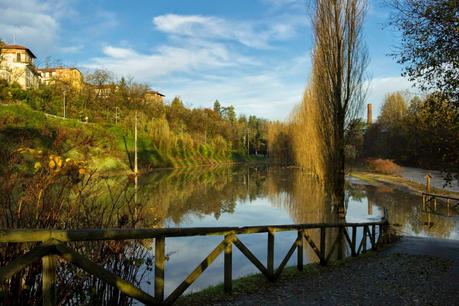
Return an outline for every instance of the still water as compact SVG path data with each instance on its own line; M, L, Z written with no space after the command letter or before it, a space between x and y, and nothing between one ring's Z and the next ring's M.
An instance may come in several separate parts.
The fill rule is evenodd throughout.
M141 178L138 185L136 199L142 208L146 219L155 227L248 226L305 223L336 222L335 213L330 209L323 191L313 177L296 168L284 167L263 166L246 166L207 168L156 172ZM387 208L389 220L401 235L424 236L459 240L458 217L443 210L428 214L422 211L421 197L406 192L398 191L386 186L375 186L349 177L347 184L346 204L347 208L346 222L361 222L379 220ZM167 261L165 269L166 287L166 294L170 293L212 250L223 239L220 237L166 238L166 251ZM223 255L221 255L187 291L191 292L223 282ZM262 262L266 262L267 234L262 234L240 235L241 240ZM283 259L296 236L295 232L276 233L275 244L275 267ZM233 248L233 278L257 272L256 268L235 248ZM147 275L142 280L142 287L150 293L153 289L153 275ZM309 247L305 247L306 262L314 262L318 259ZM318 233L311 232L312 238L318 242ZM293 255L290 264L295 264ZM149 249L154 255L154 248Z

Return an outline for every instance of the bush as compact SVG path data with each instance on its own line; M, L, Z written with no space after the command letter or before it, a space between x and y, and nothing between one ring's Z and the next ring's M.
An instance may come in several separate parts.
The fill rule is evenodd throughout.
M368 168L372 171L383 174L398 175L399 175L401 170L400 166L395 163L391 160L385 159L371 159L373 160L368 160L367 165L368 163Z

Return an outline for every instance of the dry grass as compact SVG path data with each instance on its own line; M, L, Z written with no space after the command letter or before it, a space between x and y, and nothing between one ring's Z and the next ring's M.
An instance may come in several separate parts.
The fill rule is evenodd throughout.
M372 171L378 173L392 175L400 175L401 170L400 166L395 163L391 160L385 159L371 159L367 161L368 168Z

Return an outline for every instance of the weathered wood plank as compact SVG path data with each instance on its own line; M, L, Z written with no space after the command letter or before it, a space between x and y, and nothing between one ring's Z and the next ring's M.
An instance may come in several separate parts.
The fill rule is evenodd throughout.
M362 225L362 223L322 223L318 224L302 224L280 225L237 227L207 227L185 228L169 228L147 229L92 229L70 230L38 230L28 229L18 230L0 229L0 243L29 242L40 242L54 239L62 242L75 241L119 240L131 240L152 239L158 237L181 237L205 235L218 235L223 236L230 233L239 234L261 233L273 230L277 232L304 229L330 228L342 226ZM382 224L386 221L382 220L383 221L364 223L368 225L375 225Z
M121 291L122 293L139 301L147 305L156 305L160 302L152 296L116 275L108 271L104 268L64 245L60 244L55 246L58 256L82 269L90 274L94 275L105 282Z
M53 306L57 305L56 281L56 271L57 261L55 255L47 255L42 258L42 284L43 306Z
M0 268L0 283L12 277L16 273L37 261L41 260L42 257L46 255L54 253L54 247L49 245L40 245L25 254L18 257L11 262L4 266Z
M232 292L232 239L232 234L225 236L226 246L225 244L224 255L224 290L227 294Z
M352 226L352 239L351 248L352 256L357 256L356 247L356 240L357 228L356 226Z
M155 283L154 281L155 298L160 301L164 301L164 285L165 283L164 279L165 271L165 237L157 237L155 240Z
M212 252L190 273L182 283L168 296L164 302L167 305L169 305L176 301L183 293L213 262L224 250L227 243L224 239L220 244L216 246Z
M337 245L339 245L339 242L341 238L339 231L337 235L337 236L334 241L328 255L325 260L326 263L328 263L335 250Z
M371 239L372 249L375 250L377 249L376 236L376 226L374 225L372 225L372 232Z
M321 261L322 261L322 253L318 247L316 245L310 236L305 232L303 232L304 237L310 246Z
M297 248L297 240L295 240L289 250L287 254L277 269L274 275L274 280L277 280L287 264L292 255Z
M343 238L344 227L339 227L338 236L338 240L337 244L338 250L338 260L340 260L344 257L343 250L345 246L346 245L343 245L344 236Z
M326 257L326 228L320 228L320 252L321 254L320 259L320 263L321 265L325 265L327 264Z
M355 256L355 250L354 250L352 242L347 231L347 228L344 228L343 230L343 234L351 250L351 256Z
M303 260L304 257L303 252L303 231L301 230L299 230L297 236L296 244L297 246L297 270L299 271L303 271L303 265L304 267Z
M267 269L269 273L272 277L270 278L273 279L274 277L274 231L268 231L267 253Z
M237 238L234 240L234 244L259 270L261 272L268 278L272 277L271 276L268 271L264 266L248 248Z

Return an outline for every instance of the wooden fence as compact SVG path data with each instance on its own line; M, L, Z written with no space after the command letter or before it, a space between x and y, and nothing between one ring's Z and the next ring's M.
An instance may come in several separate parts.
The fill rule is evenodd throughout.
M273 282L277 280L295 251L297 252L297 270L303 271L303 246L304 240L311 247L322 265L326 265L338 246L338 256L342 256L342 248L343 244L349 247L352 256L356 256L367 251L367 239L369 239L372 250L387 242L389 225L385 218L378 222L356 223L307 224L237 227L142 229L46 230L0 230L0 243L16 243L41 242L37 247L0 268L0 283L8 280L12 275L37 261L42 260L42 277L43 305L56 305L56 276L57 256L91 274L119 290L126 295L148 305L169 305L175 302L220 254L224 252L224 290L229 293L232 288L232 254L233 246L237 247L266 278ZM148 293L110 272L103 267L91 261L66 245L67 242L84 241L119 240L129 240L132 239L155 239L155 265L154 296ZM185 279L169 296L165 297L164 283L165 251L166 238L173 237L208 236L209 235L223 236L223 239L210 253ZM267 262L265 266L238 237L239 234L267 233ZM274 254L275 232L296 231L297 235L285 257L277 268L274 267ZM330 229L334 229L338 234L333 244L326 246L326 239ZM320 241L315 243L308 232L315 229L320 230ZM357 240L357 231L362 228L362 238Z
M447 213L449 217L451 215L451 211L456 213L454 214L459 214L459 198L452 197L429 193L422 193L422 198L423 210L427 212L436 212L439 205L447 208Z

